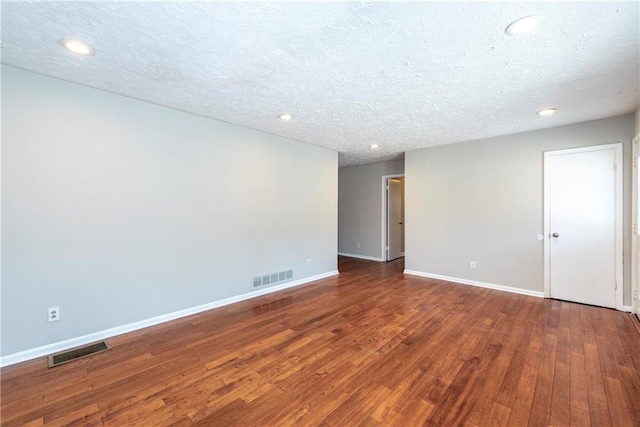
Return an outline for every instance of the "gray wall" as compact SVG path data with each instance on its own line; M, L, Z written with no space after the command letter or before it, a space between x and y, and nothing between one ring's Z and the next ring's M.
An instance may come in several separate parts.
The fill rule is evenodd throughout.
M385 255L381 253L382 243L382 175L404 174L404 160L393 160L395 161L379 162L360 166L344 167L339 169L338 216L338 252L348 254L374 258L382 260ZM359 241L360 248L356 247Z
M635 135L640 134L640 106L636 109L635 114Z
M618 117L494 138L460 143L407 152L405 158L406 182L406 269L464 279L543 292L543 243L535 238L543 230L543 151L620 142L624 143L624 242L625 262L624 304L630 304L631 172L631 140L633 136L634 115ZM469 263L473 259L477 264L477 270L469 270Z
M337 267L337 153L332 151L11 68L2 67L2 355L8 354L251 292L251 276L293 268L296 280L334 271ZM47 307L61 308L61 321L47 323Z

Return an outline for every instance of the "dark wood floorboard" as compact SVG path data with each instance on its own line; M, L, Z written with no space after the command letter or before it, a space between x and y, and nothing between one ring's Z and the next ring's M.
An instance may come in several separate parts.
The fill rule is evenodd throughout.
M341 275L109 339L113 350L48 370L44 358L1 369L1 422L3 426L69 425L164 426L267 426L278 425L331 426L550 426L640 426L640 326L631 315L613 310L501 292L435 280L403 275L403 260L379 263L340 257Z

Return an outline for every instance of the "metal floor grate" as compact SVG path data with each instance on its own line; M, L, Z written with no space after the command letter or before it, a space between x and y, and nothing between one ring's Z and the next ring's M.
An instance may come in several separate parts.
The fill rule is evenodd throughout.
M105 341L100 341L102 342L95 343L58 353L48 356L48 367L50 368L58 366L62 364L68 363L78 359L100 353L111 349L111 345Z

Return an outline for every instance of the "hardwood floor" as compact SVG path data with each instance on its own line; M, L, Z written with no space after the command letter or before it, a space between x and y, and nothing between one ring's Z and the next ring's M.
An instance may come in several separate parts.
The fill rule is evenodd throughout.
M44 358L1 369L2 426L44 425L174 425L269 426L273 425L404 426L424 425L640 426L640 331L632 315L601 308L518 295L411 276L402 276L403 260L383 264L340 257L342 275L110 339L113 350L49 370Z

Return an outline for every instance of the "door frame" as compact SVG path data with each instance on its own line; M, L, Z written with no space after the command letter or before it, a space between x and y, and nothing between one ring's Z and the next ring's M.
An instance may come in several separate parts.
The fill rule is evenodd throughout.
M632 234L632 240L631 245L632 249L631 256L631 310L640 320L640 287L638 273L639 268L638 249L638 240L640 237L638 227L640 223L639 219L640 211L638 205L638 193L640 190L639 182L638 165L640 153L640 132L632 140Z
M614 143L612 144L598 145L568 149L548 151L544 152L544 227L543 238L544 246L544 298L550 298L550 246L551 242L550 217L550 174L549 161L552 156L613 149L616 166L615 171L615 188L614 192L615 214L615 278L616 282L615 297L615 308L623 311L623 290L624 286L623 261L623 143Z
M382 213L381 242L381 257L385 263L388 261L387 249L388 229L387 206L388 201L387 198L387 180L391 178L398 178L405 177L405 173L401 174L383 175L382 178L382 183L381 187L382 191L382 205L381 209Z

